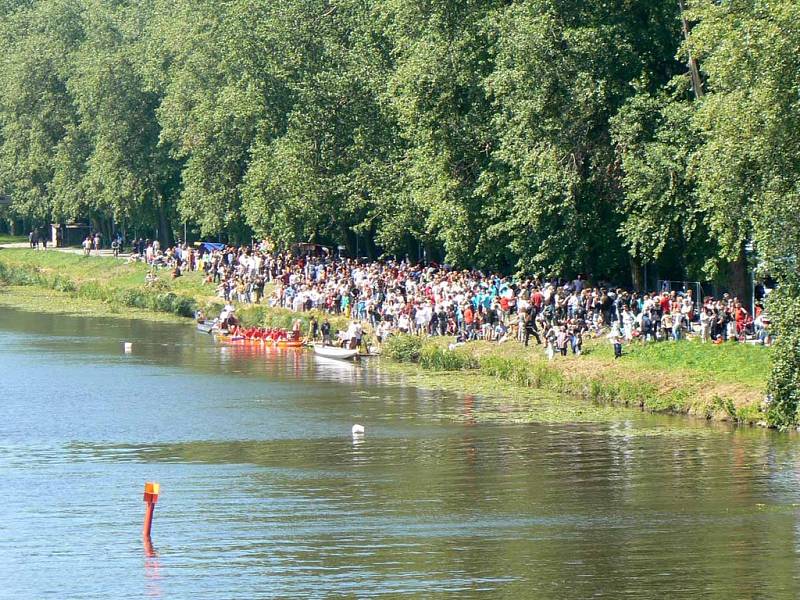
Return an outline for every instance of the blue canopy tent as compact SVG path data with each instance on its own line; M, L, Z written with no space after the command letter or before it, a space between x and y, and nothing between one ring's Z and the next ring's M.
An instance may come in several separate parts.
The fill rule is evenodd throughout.
M217 250L221 250L225 248L225 244L221 243L205 242L200 242L199 245L203 253L210 252Z

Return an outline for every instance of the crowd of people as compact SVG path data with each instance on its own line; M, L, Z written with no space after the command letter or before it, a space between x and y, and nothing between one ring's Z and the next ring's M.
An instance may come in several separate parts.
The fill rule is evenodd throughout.
M400 333L457 337L457 343L479 340L501 343L515 338L526 346L534 342L543 346L551 356L581 353L585 337L607 335L616 349L637 339L645 343L696 335L703 343L752 340L770 344L769 318L757 306L754 320L739 300L726 294L719 298L696 299L691 290L664 290L651 293L639 293L607 285L591 285L582 275L570 280L521 279L473 270L457 270L439 265L424 265L402 260L367 261L334 257L328 254L304 256L271 252L265 244L258 246L223 246L205 250L179 244L162 251L155 241L145 244L135 244L135 254L150 264L170 268L177 277L184 270L202 270L206 284L215 286L217 294L227 302L264 303L298 312L314 310L351 319L355 324L369 324L378 342ZM268 283L272 291L265 297Z
M192 246L179 241L173 245L169 246L162 250L159 240L153 240L138 238L131 241L131 251L128 261L143 261L152 268L148 276L153 281L155 277L154 270L160 268L169 268L173 278L179 277L186 271L197 271L199 251ZM122 243L119 239L117 249L112 242L112 249L117 256Z

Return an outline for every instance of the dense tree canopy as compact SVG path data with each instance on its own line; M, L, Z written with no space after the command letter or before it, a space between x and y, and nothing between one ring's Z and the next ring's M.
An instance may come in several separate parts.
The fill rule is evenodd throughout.
M643 265L665 278L713 280L746 298L750 267L781 281L775 298L785 357L772 388L789 423L798 407L800 326L798 264L800 197L800 5L794 0L305 0L1 0L0 5L0 192L12 196L14 215L29 224L82 219L104 229L171 240L188 226L195 234L239 241L265 237L282 246L307 240L346 245L351 253L421 255L460 266L565 276L581 272L623 283L640 284Z
M347 245L351 252L418 254L460 265L553 275L583 272L605 279L636 282L643 263L673 278L709 279L743 258L743 247L754 236L751 204L760 168L749 138L761 134L767 116L753 106L752 85L761 72L751 54L769 43L747 18L780 13L779 4L694 2L684 14L680 4L653 0L455 0L291 0L279 3L238 0L8 0L2 4L3 95L0 104L0 186L14 199L14 211L29 222L89 218L96 226L125 229L128 234L171 238L188 224L197 235L240 240L266 236L281 246L306 239ZM708 93L699 101L692 95L684 56L690 52L699 60ZM748 27L753 52L735 47ZM772 108L778 116L793 109L786 101ZM687 42L681 31L682 16L691 25Z

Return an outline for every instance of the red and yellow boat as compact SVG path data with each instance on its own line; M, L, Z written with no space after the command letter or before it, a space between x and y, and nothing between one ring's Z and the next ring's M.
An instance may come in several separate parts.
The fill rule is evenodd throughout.
M275 347L282 348L298 348L303 346L304 342L296 335L280 329L270 329L252 328L216 334L216 339L223 343L269 348Z

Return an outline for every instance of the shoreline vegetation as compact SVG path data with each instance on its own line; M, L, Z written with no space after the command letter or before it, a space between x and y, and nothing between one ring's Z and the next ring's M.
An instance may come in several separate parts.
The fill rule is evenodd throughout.
M405 374L420 386L451 389L488 397L499 393L518 403L512 422L546 420L557 408L559 394L580 402L569 404L575 418L586 420L616 404L648 411L684 414L706 419L766 425L763 403L769 374L771 349L736 343L702 344L695 340L626 345L623 360L614 360L612 347L604 337L587 341L582 356L557 357L549 362L539 346L525 347L512 341L501 344L477 341L450 350L451 338L428 338L400 336L389 339L383 346L382 368ZM105 257L87 257L63 252L3 248L0 252L0 305L42 312L179 321L193 316L198 307L210 314L222 308L222 302L196 272L173 280L165 269L154 284L144 284L148 266ZM237 307L237 313L245 324L288 328L294 318L300 318L305 328L312 313L299 313L261 305ZM329 318L334 328L345 328L348 320L342 317Z

